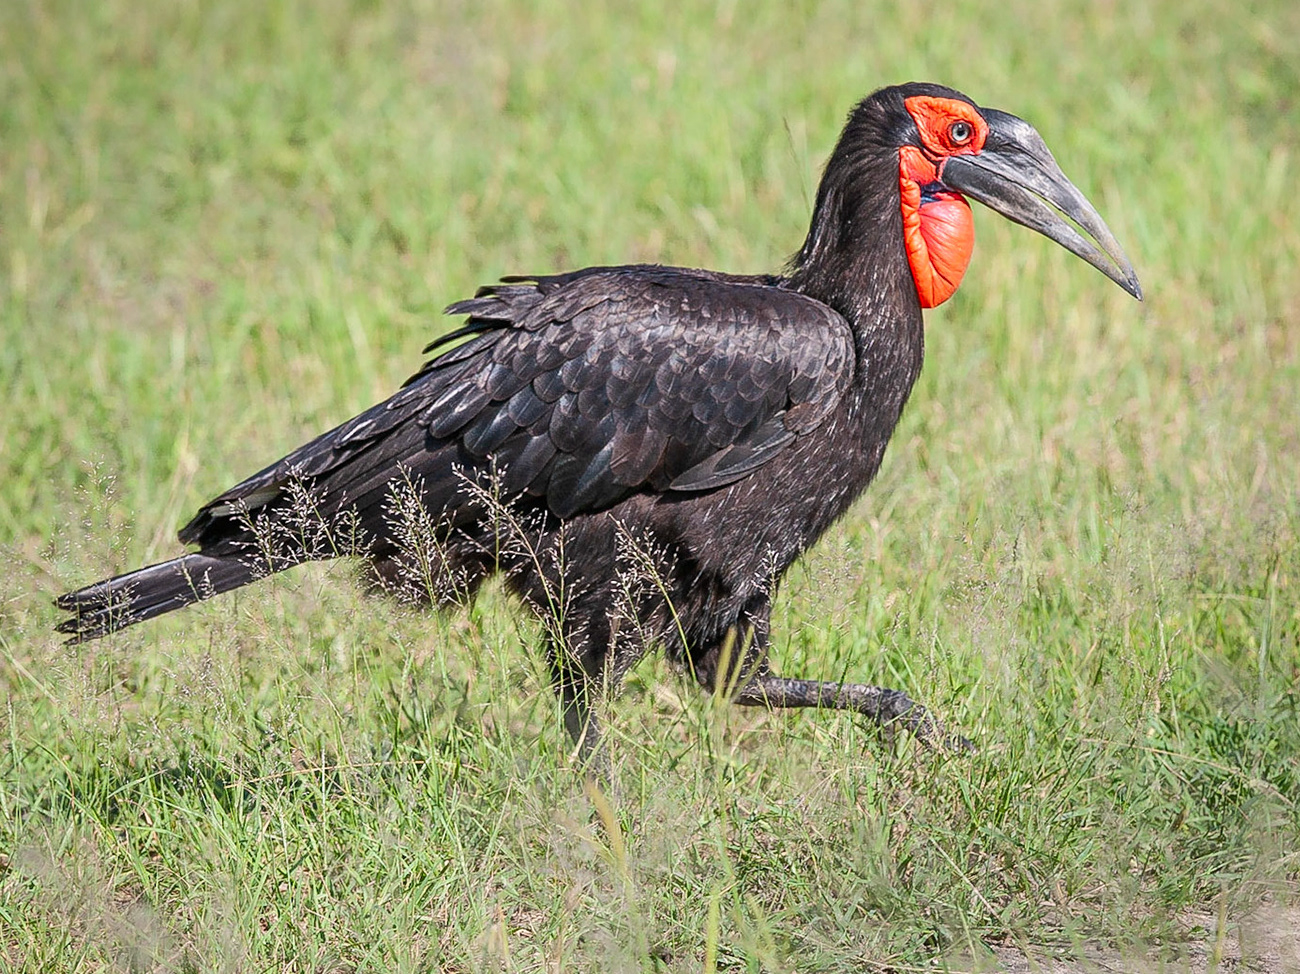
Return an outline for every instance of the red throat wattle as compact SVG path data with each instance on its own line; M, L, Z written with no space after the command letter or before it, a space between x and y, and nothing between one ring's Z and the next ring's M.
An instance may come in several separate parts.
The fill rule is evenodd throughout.
M970 207L963 196L941 185L942 164L948 156L980 151L987 135L987 124L972 106L958 100L918 96L907 99L905 105L917 124L923 147L908 145L899 149L899 180L905 249L922 308L933 308L950 298L959 285L974 251L974 226ZM965 139L954 139L953 132L966 133ZM953 127L965 123L966 129Z
M961 195L948 190L926 192L926 187L939 183L936 168L916 147L906 146L900 149L900 188L905 248L922 308L933 308L950 298L959 285L973 253L974 227L970 206Z

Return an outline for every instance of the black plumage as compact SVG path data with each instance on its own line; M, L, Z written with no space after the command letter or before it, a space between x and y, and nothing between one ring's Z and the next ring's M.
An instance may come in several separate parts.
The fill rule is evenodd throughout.
M312 559L356 554L368 559L380 584L439 603L469 595L494 571L542 618L568 729L589 750L597 738L588 703L594 688L613 683L649 647L657 643L708 687L725 677L739 703L851 708L883 720L901 717L925 738L937 733L926 713L897 690L781 679L767 671L769 608L780 577L872 480L922 364L922 308L905 249L899 185L899 146L920 144L903 99L915 94L969 101L948 89L917 85L881 90L857 106L825 170L807 239L783 276L740 276L664 266L599 267L549 276L509 278L447 308L467 323L425 350L439 352L391 398L317 438L207 503L179 533L193 553L64 595L57 604L73 615L58 627L75 641L93 638Z

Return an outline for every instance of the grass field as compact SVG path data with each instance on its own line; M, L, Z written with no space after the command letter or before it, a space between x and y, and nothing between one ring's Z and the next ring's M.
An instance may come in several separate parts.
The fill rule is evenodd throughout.
M717 4L457 2L10 0L0 6L0 852L0 968L25 971L853 971L980 967L994 946L1074 952L1099 945L1172 971L1191 969L1193 943L1240 942L1239 970L1252 969L1255 934L1297 917L1300 837L1300 4L1185 1ZM1033 121L1134 258L1148 298L1142 305L1046 240L979 211L977 256L958 297L928 316L927 365L873 488L788 578L775 614L774 659L780 673L903 686L979 744L973 757L932 755L845 715L739 711L701 695L658 659L641 664L609 714L616 797L585 795L537 652L538 630L495 590L464 612L432 617L364 597L346 565L314 566L97 643L64 648L49 599L67 588L179 552L173 532L210 495L392 391L448 323L439 309L501 275L643 259L745 272L777 269L802 238L817 175L851 103L882 83L939 80Z

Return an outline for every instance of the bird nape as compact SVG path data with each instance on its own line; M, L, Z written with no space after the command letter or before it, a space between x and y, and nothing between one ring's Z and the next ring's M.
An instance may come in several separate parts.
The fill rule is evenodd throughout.
M593 706L651 646L659 646L707 689L719 688L741 705L850 709L884 724L899 722L928 743L962 745L903 692L874 686L784 678L771 672L767 660L771 603L783 574L870 483L922 365L923 311L951 297L965 272L974 242L968 197L1051 238L1141 299L1135 272L1101 217L1061 171L1037 131L1016 116L978 106L957 91L928 83L877 90L854 108L824 171L806 239L782 275L746 276L663 266L596 267L549 276L508 278L447 309L467 323L424 351L460 341L435 356L392 397L322 435L207 503L179 533L191 553L65 594L56 603L72 615L57 627L74 641L90 640L313 559L362 556L375 586L438 606L467 599L494 573L541 619L553 681L568 729L584 759L601 751Z

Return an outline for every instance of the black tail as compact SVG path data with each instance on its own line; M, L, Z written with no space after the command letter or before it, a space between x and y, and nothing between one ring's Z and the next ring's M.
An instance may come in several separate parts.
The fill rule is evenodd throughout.
M219 558L195 553L102 581L58 597L55 605L73 615L56 629L71 636L69 643L84 642L248 584L265 573L236 557Z

